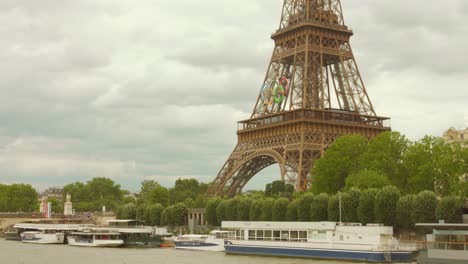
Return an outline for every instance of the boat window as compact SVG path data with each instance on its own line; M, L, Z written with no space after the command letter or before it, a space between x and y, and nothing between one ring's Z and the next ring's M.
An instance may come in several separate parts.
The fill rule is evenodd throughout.
M281 231L281 241L288 241L289 239L289 231Z
M342 235L340 235L340 240L343 241L344 240L344 236Z
M279 241L281 239L280 232L281 231L276 230L274 231L273 232L273 240Z
M307 240L307 231L299 231L299 240L302 242L306 242Z
M256 233L256 239L259 240L263 240L264 238L264 231L262 230L257 230Z
M264 235L264 239L267 240L273 240L272 235L274 233L270 230L266 230Z
M249 230L248 234L249 236L249 240L255 240L255 234L256 236L255 231L256 230Z
M313 240L325 240L327 239L326 235L326 231L318 231L314 230L316 231L309 231L309 238Z
M290 231L290 240L293 241L298 241L299 239L299 231Z

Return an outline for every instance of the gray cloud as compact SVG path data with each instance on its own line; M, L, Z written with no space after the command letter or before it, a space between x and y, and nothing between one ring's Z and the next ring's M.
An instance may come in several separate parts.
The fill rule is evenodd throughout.
M282 0L234 1L203 0L162 1L144 0L135 2L106 0L60 1L5 0L0 2L0 94L0 183L29 182L40 188L101 176L110 177L135 191L142 179L155 179L170 187L178 177L195 177L204 181L212 180L235 145L236 121L247 118L251 113L274 46L269 36L278 26ZM467 1L346 0L343 4L346 23L356 32L352 44L371 98L379 114L392 117L392 127L416 139L426 134L440 135L449 126L462 126L468 116L466 108L468 67L464 60L464 47L468 45L467 29L463 23L468 17ZM251 186L256 187L278 177L276 167L271 167L254 180Z

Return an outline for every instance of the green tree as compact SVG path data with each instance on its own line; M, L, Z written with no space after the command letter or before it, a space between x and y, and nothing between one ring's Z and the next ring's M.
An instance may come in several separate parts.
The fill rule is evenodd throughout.
M464 174L467 162L463 155L465 151L457 144L447 144L440 138L428 136L410 146L405 156L404 161L405 168L409 175L407 188L408 192L414 193L418 193L425 190L435 191L439 195L443 196L455 193L460 190L460 182L459 177Z
M397 213L396 217L397 225L399 228L406 229L410 229L414 227L414 223L412 220L412 212L415 205L415 196L413 195L408 195L401 197L397 203Z
M117 215L118 220L119 219L136 219L137 208L136 208L135 204L132 203L121 206L118 210Z
M428 191L422 191L415 197L414 202L414 206L412 212L412 219L414 223L433 223L436 221L435 217L435 213L437 206L437 200L436 196L434 192Z
M398 132L384 132L371 139L365 151L360 158L360 164L363 169L376 172L375 174L366 176L372 176L379 182L368 187L380 188L391 184L396 186L400 189L404 189L407 184L407 177L403 165L403 158L410 144L409 140Z
M289 200L287 198L281 197L275 201L273 208L272 219L274 221L286 221L287 219L287 209L289 204Z
M212 199L208 200L206 207L206 211L205 216L206 214L206 219L209 225L215 226L219 226L220 224L218 221L216 213L216 209L221 202L222 201L218 198L210 198Z
M8 190L9 186L7 185L0 184L0 212L7 212L8 210Z
M346 202L345 200L344 206L344 210L345 210L348 217L347 221L352 222L359 222L358 211L359 204L361 193L360 189L352 188L351 189L346 191L346 194L349 195L349 200Z
M448 196L441 199L437 206L436 212L436 216L438 220L443 220L447 223L462 223L463 207L463 200L455 196L451 195L452 196Z
M275 201L275 200L271 198L266 198L268 199L264 199L262 203L262 212L261 217L262 221L272 221L273 213L273 209Z
M299 197L298 212L297 210L298 216L298 220L303 222L308 221L310 221L311 213L311 205L315 202L315 198L313 194L309 193L307 193L300 198Z
M328 219L328 209L329 195L325 193L319 194L321 195L316 196L314 201L310 206L310 220L315 222L320 221L327 221Z
M237 206L237 218L235 218L239 221L249 221L250 207L251 202L252 202L250 198L246 197L238 196L240 197L235 197L238 199Z
M298 221L298 215L299 199L295 199L288 205L287 210L286 217L288 221L293 221L291 222Z
M396 206L401 194L399 190L394 186L386 186L377 193L375 200L375 207L374 209L376 222L384 224L388 226L396 226Z
M368 189L362 192L362 193L360 197L359 205L357 211L358 218L360 223L366 224L369 223L374 223L375 221L375 212L374 214L375 203L374 203L376 196L379 191L380 190L376 189L371 188L373 189Z
M312 171L313 181L312 190L314 194L318 194L324 192L329 194L333 194L342 189L345 185L345 181L348 176L358 171L359 169L359 160L361 155L366 151L367 141L364 137L357 135L351 135L338 138L335 143L331 145L323 157L317 161L315 166Z
M266 185L265 194L265 196L270 197L275 197L287 195L291 195L294 191L294 186L288 184L283 181L275 181L271 183Z
M229 204L229 200L222 200L219 204L216 209L216 212L217 222L219 226L223 220L224 221L228 220L226 214L227 208Z
M7 207L7 211L14 212L18 211L25 212L32 212L36 211L39 207L38 202L38 198L37 200L38 195L35 189L31 185L25 184L14 184L7 187L7 203L6 201Z
M330 196L330 199L329 199L327 211L328 211L328 220L333 222L337 222L340 220L339 217L340 212L339 203L340 197L339 199L339 194L337 194Z
M226 208L226 220L231 221L235 221L237 220L238 208L239 199L234 198L229 200Z
M92 180L87 182L86 187L88 191L88 202L93 202L93 210L100 211L102 206L107 206L105 207L109 210L117 209L116 208L120 203L123 199L122 191L120 185L114 183L111 179L105 178L93 178Z
M188 208L187 207L184 203L179 203L173 206L173 220L172 224L176 226L179 226L186 225L186 217Z
M160 226L161 224L161 217L163 210L164 212L164 207L160 204L153 204L146 207L147 212L145 213L146 219L145 217L145 222L147 225L154 226Z
M198 197L197 196L206 192L208 185L204 183L200 183L197 179L179 179L175 181L175 186L170 191L170 198L171 204L174 204L185 201L188 197L194 200Z
M260 199L255 199L251 202L249 210L249 220L252 221L261 221L262 211L262 200Z
M383 188L383 187L391 184L387 177L380 173L376 171L370 170L362 170L349 176L346 180L346 188L352 188L354 187L363 190L371 188Z

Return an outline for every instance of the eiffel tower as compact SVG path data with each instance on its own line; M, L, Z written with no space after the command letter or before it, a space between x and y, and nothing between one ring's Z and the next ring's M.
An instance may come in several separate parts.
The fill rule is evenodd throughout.
M282 14L279 29L270 37L276 42L269 67L250 119L238 122L238 144L207 191L207 195L233 196L242 192L243 187L260 171L274 164L279 164L281 179L295 186L296 191L305 191L314 183L310 173L315 161L323 155L327 148L336 138L344 135L357 134L370 138L390 129L386 124L389 118L377 116L367 93L355 60L349 41L354 32L345 25L340 0L284 0Z

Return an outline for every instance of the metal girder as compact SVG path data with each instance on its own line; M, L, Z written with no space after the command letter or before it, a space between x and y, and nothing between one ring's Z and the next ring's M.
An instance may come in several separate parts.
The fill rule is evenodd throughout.
M238 132L238 144L210 187L207 194L232 196L240 192L252 177L265 168L274 164L279 164L281 179L295 185L296 190L306 190L313 182L310 172L316 160L322 156L327 148L339 135L358 134L370 138L390 129L383 124L387 118L377 116L368 95L348 40L354 33L345 25L340 0L285 0L279 28L272 36L275 46L266 75L250 119L239 122L242 126Z

